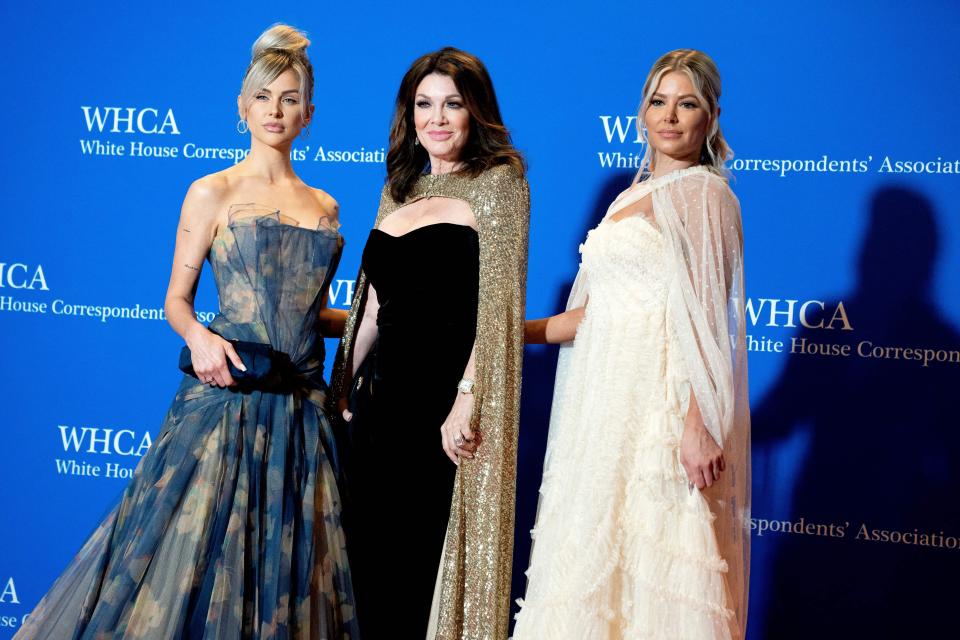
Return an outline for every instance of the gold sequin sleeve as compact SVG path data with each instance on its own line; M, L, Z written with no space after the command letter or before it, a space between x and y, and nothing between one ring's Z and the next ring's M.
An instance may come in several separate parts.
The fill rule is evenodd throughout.
M529 190L525 180L508 167L498 167L479 177L474 210L480 233L480 276L476 350L478 393L475 404L473 423L484 439L474 459L464 461L458 468L443 560L437 640L494 640L507 639L514 527L517 438L520 398L529 218Z

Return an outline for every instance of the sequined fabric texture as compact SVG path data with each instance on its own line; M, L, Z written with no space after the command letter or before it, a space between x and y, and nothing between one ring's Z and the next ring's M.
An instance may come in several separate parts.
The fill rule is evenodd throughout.
M422 175L404 204L393 201L385 187L375 225L401 206L426 197L447 197L466 201L477 220L480 242L480 273L476 347L476 383L472 426L482 434L483 443L474 459L463 461L458 469L443 556L435 639L440 640L490 640L507 638L514 522L517 432L519 413L529 220L529 186L510 166L497 166L474 178L458 174ZM345 365L351 360L354 333L365 302L366 276L361 272L333 374L334 397L342 396Z

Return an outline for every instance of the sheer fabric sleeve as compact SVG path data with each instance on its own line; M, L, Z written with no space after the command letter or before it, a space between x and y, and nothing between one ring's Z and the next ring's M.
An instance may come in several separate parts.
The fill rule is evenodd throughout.
M742 635L746 625L749 578L751 481L750 423L744 305L743 238L739 203L724 179L712 174L701 173L677 181L653 192L654 213L658 224L671 246L675 268L668 309L675 347L680 351L689 387L698 403L706 428L723 450L727 467L719 483L704 492L716 515L715 530L719 547L728 565L727 580Z
M672 255L676 261L674 296L670 310L675 331L694 393L708 430L722 448L734 426L735 366L738 340L742 333L742 232L739 204L724 180L711 174L698 174L668 185L653 193L656 222L672 246Z

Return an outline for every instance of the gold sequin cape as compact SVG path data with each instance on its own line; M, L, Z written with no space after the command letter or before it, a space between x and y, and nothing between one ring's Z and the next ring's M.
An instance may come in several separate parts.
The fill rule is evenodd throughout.
M429 197L447 197L466 201L476 218L479 236L479 296L475 350L476 379L471 427L482 434L483 442L473 460L463 460L457 471L432 620L436 620L436 640L498 640L507 639L514 525L517 436L519 414L529 220L529 188L525 179L509 165L499 165L474 178L458 174L422 175L403 204L395 202L384 187L375 226L401 206ZM333 374L334 398L342 397L347 363L351 362L353 341L366 298L367 280L361 268Z

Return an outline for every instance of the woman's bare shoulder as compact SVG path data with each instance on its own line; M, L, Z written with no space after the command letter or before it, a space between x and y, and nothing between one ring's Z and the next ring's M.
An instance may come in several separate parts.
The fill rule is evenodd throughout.
M324 190L317 187L308 187L316 204L318 217L326 218L332 222L338 220L339 216L339 204L336 199Z
M188 189L183 201L182 214L196 220L204 220L214 224L218 221L218 217L226 209L226 205L231 189L231 182L228 175L222 171L201 177L193 182Z

